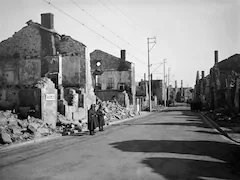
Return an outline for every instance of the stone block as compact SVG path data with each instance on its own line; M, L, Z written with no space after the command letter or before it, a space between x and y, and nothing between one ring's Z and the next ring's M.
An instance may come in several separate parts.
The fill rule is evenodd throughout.
M8 144L12 143L11 137L8 133L4 132L1 132L0 135L0 142L3 144Z
M4 126L7 125L8 122L6 117L0 112L0 126Z
M36 132L39 125L36 123L30 123L27 128L28 128L28 129L31 133L35 133Z

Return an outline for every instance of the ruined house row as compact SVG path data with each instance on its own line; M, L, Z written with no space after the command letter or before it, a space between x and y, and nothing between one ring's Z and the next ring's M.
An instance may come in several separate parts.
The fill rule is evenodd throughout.
M89 107L91 103L96 102L96 95L103 100L110 100L115 97L122 105L127 106L135 103L135 68L133 63L126 61L126 54L125 50L121 50L120 58L111 55L100 50L96 50L90 53L90 61L88 57L86 45L66 35L60 35L54 28L54 15L50 13L41 14L41 24L28 20L27 25L17 32L11 37L5 40L0 43L0 109L17 109L22 111L26 111L30 108L37 110L39 115L46 113L42 108L44 103L47 110L52 108L51 98L58 101L58 111L70 118L75 119L80 119L86 117L86 111ZM37 88L36 83L48 83L47 79L38 82L39 78L48 78L54 83L54 87L49 84L44 92L41 88ZM58 90L56 94L49 93L52 87ZM39 94L37 89L41 89ZM45 92L45 96L41 95Z
M218 51L214 51L214 66L209 69L209 73L206 77L204 71L202 71L201 78L198 71L196 77L196 82L194 90L194 101L201 101L204 107L204 108L211 109L215 110L221 108L225 109L233 113L239 113L239 108L240 100L239 102L240 76L240 55L236 54L226 59L219 62L218 59Z

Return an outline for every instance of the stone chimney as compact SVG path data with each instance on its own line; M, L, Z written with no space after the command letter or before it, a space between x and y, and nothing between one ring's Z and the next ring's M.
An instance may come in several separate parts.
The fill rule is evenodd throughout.
M196 80L196 84L198 84L199 80L199 71L197 71Z
M181 96L183 96L183 80L181 80Z
M126 60L126 50L121 50L121 58L122 60Z
M41 26L48 29L54 29L54 15L51 13L44 13L46 14L41 14Z
M41 29L41 41L42 55L43 57L48 56L56 55L56 53L55 42L53 33L44 29ZM54 15L50 13L44 13L46 14L41 14L41 26L44 28L49 29L53 29L54 27L54 22L53 24L54 19Z
M205 76L204 75L204 71L202 71L202 80Z
M218 50L214 51L215 59L215 64L219 63L218 62L218 51L216 51Z

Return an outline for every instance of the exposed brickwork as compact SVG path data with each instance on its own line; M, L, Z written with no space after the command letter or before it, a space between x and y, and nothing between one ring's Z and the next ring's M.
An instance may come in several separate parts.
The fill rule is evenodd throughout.
M40 59L29 59L27 60L23 60L19 61L19 84L21 85L28 84L30 85L35 83L37 79L39 79L41 76L41 63Z
M6 40L2 41L0 44L0 59L11 58L23 58L36 57L40 57L41 45L41 38L39 29L33 25L30 25L23 28L19 31L17 32L11 37Z
M107 53L100 50L96 50L91 53L90 52L91 65L91 69L94 70L99 68L96 66L96 62L101 61L101 65L100 69L105 71L106 70L115 70L117 71L126 70L124 71L132 69L131 68L131 63L127 61L121 60L121 58L119 58Z
M96 50L91 53L90 52L91 66L91 70L93 74L94 80L94 85L96 85L95 83L96 79L95 74L99 73L97 85L98 87L102 87L100 91L103 91L111 89L114 91L118 90L123 91L124 89L128 93L131 104L133 103L133 99L135 99L135 69L134 64L125 60L125 51L121 51L121 58L116 57L100 50ZM102 64L99 66L97 66L97 62L99 62Z
M82 58L85 58L85 47L87 47L83 44L75 40L69 36L62 35L61 38L62 39L58 42L59 44L57 46L57 50L60 54L75 53L73 54L78 55Z
M62 59L62 63L63 69L62 73L63 77L63 86L68 87L79 87L84 88L85 86L86 80L85 63L85 59L80 58L80 56L76 56L75 55L71 56L63 56Z

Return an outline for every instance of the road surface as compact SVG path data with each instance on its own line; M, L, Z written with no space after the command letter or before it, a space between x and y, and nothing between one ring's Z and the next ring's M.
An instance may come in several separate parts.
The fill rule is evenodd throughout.
M239 146L232 144L223 138L209 126L204 120L200 118L199 114L188 111L183 106L160 113L153 113L145 117L125 122L121 124L110 127L103 132L99 132L94 136L85 135L83 136L73 136L63 137L59 139L24 147L13 149L6 152L0 152L0 179L3 180L142 180L204 180L208 179L215 180L240 180L236 166L237 160L237 152L240 152Z

